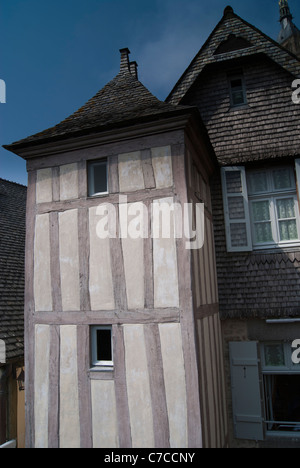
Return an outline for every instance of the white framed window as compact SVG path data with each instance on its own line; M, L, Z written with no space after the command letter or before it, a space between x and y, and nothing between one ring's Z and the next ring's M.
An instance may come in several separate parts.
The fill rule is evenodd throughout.
M112 326L91 326L91 361L92 367L97 368L102 368L106 370L113 368L113 347L112 330Z
M295 160L295 166L276 166L246 171L244 166L226 167L221 169L227 246L227 252L246 251L275 248L284 248L300 246L300 222L299 199L300 177L300 159Z
M278 246L282 247L286 247L300 243L300 223L299 210L296 186L295 173L293 167L277 167L279 168L266 169L259 171L251 171L247 173L247 181L253 244L253 248L262 248Z
M102 160L88 162L88 196L92 197L97 196L104 195L108 194L108 162L106 158Z
M232 74L228 76L230 96L231 107L238 107L243 106L247 104L246 89L244 78L243 74L240 72L241 73Z
M294 349L291 342L269 342L261 344L261 360L263 379L263 384L265 411L265 421L267 433L280 436L284 435L293 437L300 436L300 364L293 363L292 356Z

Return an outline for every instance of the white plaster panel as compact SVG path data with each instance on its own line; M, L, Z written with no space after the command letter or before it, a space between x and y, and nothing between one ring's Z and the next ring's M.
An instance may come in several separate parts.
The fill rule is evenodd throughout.
M163 366L169 422L171 448L183 448L188 447L187 414L187 405L186 382L182 344L181 324L160 324L159 328L161 343Z
M48 448L48 421L49 399L49 380L50 346L50 326L46 325L35 325L35 367L34 378L35 384L34 407L35 431L35 448Z
M140 190L145 188L141 158L141 152L137 152L127 153L119 155L119 178L120 192L130 192Z
M92 380L91 383L92 407L92 417L93 439L93 448L119 448L118 435L118 430L115 393L115 385L114 381L110 381Z
M63 200L78 199L78 167L77 163L73 163L75 164L71 164L60 166L60 199Z
M173 186L173 175L172 168L171 149L169 145L165 147L151 148L152 162L156 184L157 189L161 188L165 188Z
M154 440L152 406L147 358L146 351L143 325L125 325L124 330L125 356L127 387L132 437L132 448L153 448L155 444Z
M77 352L77 327L73 325L65 325L60 327L60 435L60 448L80 448L80 427L79 408L78 385Z
M36 220L35 232L34 251L34 287L35 309L37 311L52 311L52 300L51 279L50 256L50 227L49 214L45 214L41 215L37 215Z
M120 208L120 228L122 236L122 244L124 265L126 286L128 309L139 309L144 308L144 255L144 240L142 234L138 237L138 233L133 225L133 221L137 220L138 224L143 226L145 222L148 226L148 218L144 213L142 203L127 204L128 212L128 221L121 216L121 212L122 208ZM135 217L130 216L130 213L135 214ZM133 226L133 230L131 232L131 226Z
M165 214L158 217L155 206L166 207L171 206L173 202L173 198L164 198L166 199L155 200L152 206L152 224L154 232L157 231L158 235L156 239L154 236L153 243L153 257L154 279L154 305L156 308L175 307L179 307L179 292L178 283L177 260L176 240L174 234L174 213L170 212L170 217ZM170 235L167 237L162 228L164 222L170 227Z
M79 261L78 238L78 210L70 210L65 212L59 213L59 226L60 258L61 280L61 290L63 311L75 311L80 310L80 294L79 271Z
M52 202L53 201L52 188L52 168L45 168L47 169L43 169L37 170L36 194L36 202L37 204L41 203Z
M113 310L115 307L113 283L111 263L110 242L110 238L100 238L97 234L97 224L101 218L97 214L97 207L93 207L89 209L89 224L90 246L89 286L91 305L91 310Z

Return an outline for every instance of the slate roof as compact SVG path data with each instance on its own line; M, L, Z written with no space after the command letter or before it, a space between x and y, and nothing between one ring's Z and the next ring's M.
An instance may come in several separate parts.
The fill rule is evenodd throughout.
M25 246L25 230L26 200L27 188L21 185L0 179L0 339L4 340L6 345L6 352L7 360L17 359L22 357L24 353L24 268Z
M149 121L171 115L179 114L187 111L188 107L178 106L174 106L159 100L138 80L136 75L130 69L128 61L128 68L121 63L121 68L120 73L105 86L100 91L78 110L58 124L53 127L9 145L3 147L13 152L17 149L38 144L94 133L144 121Z

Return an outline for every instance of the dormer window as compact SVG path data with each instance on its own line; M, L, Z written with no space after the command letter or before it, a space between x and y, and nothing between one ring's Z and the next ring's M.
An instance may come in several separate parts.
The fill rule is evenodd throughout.
M247 104L246 91L246 89L243 74L241 73L237 73L228 76L229 82L230 99L232 108L233 107L238 107Z

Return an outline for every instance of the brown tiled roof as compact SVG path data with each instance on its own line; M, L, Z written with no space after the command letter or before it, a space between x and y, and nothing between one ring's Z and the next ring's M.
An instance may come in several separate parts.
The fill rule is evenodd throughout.
M3 146L7 149L13 151L18 148L55 140L87 134L101 131L146 120L153 120L171 114L179 113L188 109L181 106L174 106L158 100L137 78L134 72L123 68L118 75L77 111L55 126L29 137L9 145Z
M26 204L26 195L27 191L26 187L0 179L0 339L4 340L6 345L7 360L23 357L24 347L24 267L25 245L25 226Z

